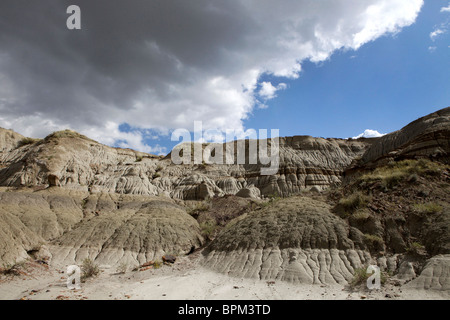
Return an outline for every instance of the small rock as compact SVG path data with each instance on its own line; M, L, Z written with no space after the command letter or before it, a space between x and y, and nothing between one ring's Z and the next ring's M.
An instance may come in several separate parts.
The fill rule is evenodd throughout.
M176 259L176 257L172 255L166 255L162 257L163 262L167 263L171 263L171 264L175 263Z
M154 261L149 261L141 265L141 268L146 267L153 266L154 265Z
M149 267L145 267L138 270L140 271L144 271L154 268L151 266L147 266Z
M363 295L359 298L361 298L363 300L367 298L367 296Z

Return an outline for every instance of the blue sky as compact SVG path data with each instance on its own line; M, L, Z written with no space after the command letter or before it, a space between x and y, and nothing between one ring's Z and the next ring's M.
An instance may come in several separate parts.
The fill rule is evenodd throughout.
M279 129L281 136L305 135L342 138L355 137L369 129L383 133L396 131L417 118L450 105L450 0L194 0L152 1L130 0L44 0L31 2L26 0L1 0L0 8L0 127L11 128L27 136L41 138L57 130L72 129L102 143L157 154L167 154L176 143L170 140L170 133L177 128L193 129L195 121L202 121L204 129L233 130L240 132L250 129ZM68 5L77 5L81 11L80 29L67 29Z
M446 5L447 1L427 0L415 23L394 36L387 35L365 45L356 51L352 50L340 51L332 55L329 60L318 64L307 62L303 63L303 71L299 79L292 81L287 81L288 89L277 93L278 97L268 102L268 109L256 110L251 118L245 122L246 127L255 128L281 128L281 136L302 135L310 135L320 137L337 137L341 138L354 137L368 129L376 130L382 133L389 133L397 130L420 117L450 105L450 33L443 34L432 41L429 34L442 24L448 24L450 20L450 13L440 13L441 8Z

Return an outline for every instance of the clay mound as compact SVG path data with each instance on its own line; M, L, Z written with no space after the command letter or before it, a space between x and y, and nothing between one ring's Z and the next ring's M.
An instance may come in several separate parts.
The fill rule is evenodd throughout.
M81 205L82 200L86 195L82 193L73 191L64 191L56 188L35 192L31 189L26 189L22 192L10 191L3 187L0 191L0 241L3 245L0 246L0 262L4 264L13 264L28 257L29 252L38 250L47 241L58 237L82 220L83 216Z
M196 218L199 223L201 223L212 220L216 224L220 226L224 226L230 221L237 217L238 217L247 212L248 212L252 202L250 200L231 195L211 199L207 207L202 210L198 210L191 213Z
M450 292L450 255L446 255L438 255L428 260L419 277L408 283L405 287L408 288L418 289L433 290L440 290Z
M82 262L86 257L101 265L113 265L125 264L135 266L150 260L159 259L165 254L181 255L201 246L203 241L198 223L185 210L168 199L162 199L157 197L127 196L121 196L113 194L104 194L99 197L95 195L91 195L85 204L86 212L93 211L95 215L84 220L73 229L52 243L50 249L53 255L53 264L67 265Z
M281 280L298 283L312 284L319 283L333 284L338 283L344 284L351 280L355 269L363 266L371 262L371 257L362 243L356 243L350 239L350 234L357 230L351 230L343 220L331 213L328 205L322 202L303 197L294 197L278 201L261 210L244 215L231 222L229 226L224 229L205 251L205 258L204 265L217 271L234 276L256 278L264 280Z
M0 264L11 265L27 258L47 245L52 255L52 263L56 265L67 265L81 263L85 258L89 258L100 264L116 265L120 263L139 264L155 258L160 259L163 254L183 254L202 245L203 239L197 222L183 209L167 198L97 193L89 195L89 193L54 187L48 189L36 191L32 189L12 190L4 188L0 191L0 244Z

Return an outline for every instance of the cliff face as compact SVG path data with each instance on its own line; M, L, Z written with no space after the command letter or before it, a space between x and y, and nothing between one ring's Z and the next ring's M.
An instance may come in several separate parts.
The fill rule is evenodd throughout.
M261 165L208 165L204 164L176 165L167 157L163 158L130 150L109 147L98 143L71 131L66 131L53 134L43 140L7 151L2 160L3 168L0 172L0 185L18 187L22 186L57 185L65 188L83 191L146 195L164 195L174 198L189 200L201 200L215 195L236 194L241 190L252 186L258 188L263 196L276 194L286 196L314 187L321 190L335 183L340 183L344 170L357 157L361 157L366 150L374 141L365 139L353 141L347 140L314 138L306 136L280 138L280 166L277 174L270 176L260 176Z
M163 158L127 149L112 148L98 143L72 131L57 132L40 141L21 146L17 145L24 137L9 130L0 129L0 186L15 186L57 185L65 188L85 191L145 195L163 195L173 198L189 200L201 200L216 195L235 194L244 189L256 187L262 196L276 195L289 196L313 188L320 190L341 182L345 171L348 177L356 172L370 169L393 160L422 157L431 157L448 163L448 157L450 150L450 108L446 108L417 120L400 130L380 138L352 140L326 139L303 136L280 138L279 147L280 162L278 171L275 175L265 176L260 174L262 165L231 165L203 164L175 165L169 157ZM248 144L245 151L248 157Z
M0 128L0 165L2 164L3 160L3 158L7 156L10 151L14 149L18 146L20 141L25 137L11 130Z
M372 167L389 162L389 161L424 157L437 159L447 163L449 162L450 146L450 106L421 118L409 124L400 130L384 136L380 138L369 147L360 161L359 166Z

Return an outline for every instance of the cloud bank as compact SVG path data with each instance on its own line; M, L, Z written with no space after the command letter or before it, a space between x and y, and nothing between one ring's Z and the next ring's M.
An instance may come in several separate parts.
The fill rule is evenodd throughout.
M214 128L243 130L243 121L248 118L254 108L275 97L278 90L285 89L285 85L274 86L271 82L260 83L260 77L265 74L284 79L295 79L301 75L301 62L307 60L318 62L328 59L334 51L341 49L357 49L366 43L388 33L395 33L414 22L423 4L423 0L341 0L326 1L306 0L219 0L173 1L159 0L145 1L77 0L69 1L43 0L37 1L15 0L1 0L0 6L0 126L11 128L28 136L41 137L57 129L71 128L107 144L119 144L147 151L155 149L144 144L147 129L158 130L163 134L174 128L192 129L195 120L203 121L204 129ZM73 4L81 6L82 30L66 29L67 7ZM118 129L124 122L136 129L126 134Z

